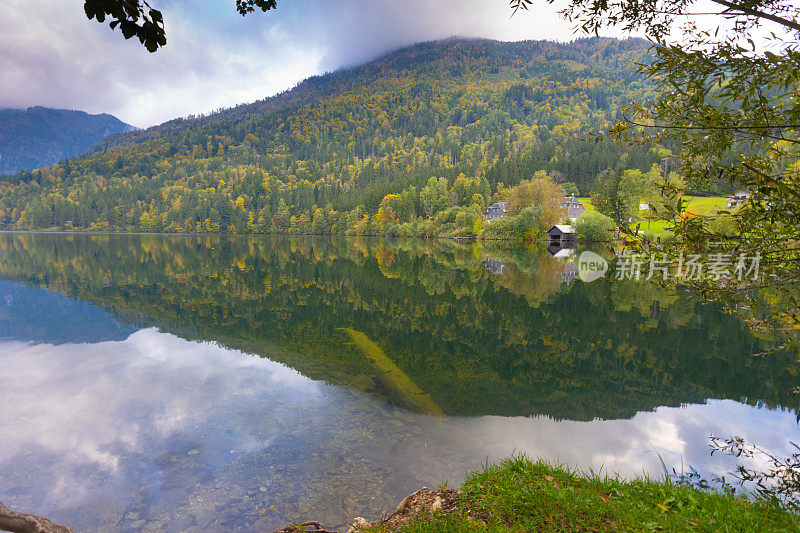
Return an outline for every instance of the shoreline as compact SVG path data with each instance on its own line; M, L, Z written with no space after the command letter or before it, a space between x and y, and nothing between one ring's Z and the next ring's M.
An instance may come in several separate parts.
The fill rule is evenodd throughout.
M425 487L407 496L391 514L371 522L357 516L345 531L326 530L318 521L288 525L274 533L304 533L314 531L318 533L434 533L442 531L481 531L504 532L551 530L568 531L714 531L722 529L740 531L780 531L797 530L800 517L777 504L743 492L735 493L727 488L718 492L665 478L660 480L643 477L627 480L620 477L583 472L539 460L533 461L522 455L515 455L470 474L458 490L440 486L436 491Z

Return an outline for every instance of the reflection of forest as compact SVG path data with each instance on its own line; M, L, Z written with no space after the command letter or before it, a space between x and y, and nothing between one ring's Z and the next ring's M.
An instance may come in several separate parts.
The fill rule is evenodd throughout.
M702 401L709 397L741 399L776 406L791 388L799 365L788 356L750 357L762 347L740 322L711 308L644 283L606 282L560 284L564 264L543 250L438 242L278 237L160 236L0 234L0 276L63 292L110 308L137 325L155 325L188 339L205 339L281 361L310 377L374 392L413 409L414 404L389 391L379 369L342 329L361 331L407 379L448 415L504 414L515 415L543 414L567 419L620 418L659 406ZM487 256L504 263L502 276L494 275L482 264Z

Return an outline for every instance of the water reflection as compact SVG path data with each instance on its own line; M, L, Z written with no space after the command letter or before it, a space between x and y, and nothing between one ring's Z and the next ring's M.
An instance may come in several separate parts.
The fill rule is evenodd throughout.
M0 425L0 501L46 515L80 530L270 529L304 513L337 525L357 515L375 516L421 485L461 481L464 471L517 450L629 475L661 471L657 451L669 466L692 465L708 473L725 473L731 466L708 454L707 436L739 434L779 453L796 434L793 413L781 407L799 369L788 355L757 359L747 356L764 346L739 323L715 309L644 284L560 282L565 262L543 251L435 243L269 238L0 235L0 275L18 282L0 284L6 302L17 302L0 314ZM502 276L486 268L487 256L503 264Z
M123 340L80 345L36 345L8 342L0 345L4 366L0 420L12 421L0 435L0 476L4 481L0 496L9 505L44 513L79 530L181 530L193 527L247 530L275 528L303 512L336 524L358 515L374 516L420 485L435 485L442 480L460 481L466 469L474 469L484 462L518 451L630 475L659 471L658 452L669 465L690 464L712 472L725 471L724 459L708 457L706 436L738 432L772 449L782 449L794 431L791 413L723 401L640 413L628 420L573 422L541 417L528 418L491 416L444 419L392 410L370 396L311 380L282 365L209 343L191 342L147 328Z
M368 391L396 406L414 410L414 402L396 382L411 381L447 415L545 415L566 419L621 418L658 407L721 397L782 406L799 370L797 360L785 354L761 359L748 356L765 348L741 323L715 309L645 283L560 283L566 263L544 251L458 244L332 239L126 236L0 235L0 276L67 293L110 308L126 321L142 326L156 326L190 340L211 340L245 352L266 355L315 379ZM345 331L353 330L377 346L400 372L387 375ZM483 264L487 255L504 263L503 276L493 275Z
M51 343L78 342L97 342L105 340L122 340L135 330L121 323L113 318L104 310L88 303L65 297L59 293L44 291L33 291L23 285L0 280L0 340L10 339Z

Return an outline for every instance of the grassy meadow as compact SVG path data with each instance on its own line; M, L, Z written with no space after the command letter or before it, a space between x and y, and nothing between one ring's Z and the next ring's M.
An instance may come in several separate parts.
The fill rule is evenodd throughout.
M695 196L691 197L686 197L688 204L688 210L693 211L701 215L708 215L727 207L727 201L725 196L714 196L704 197ZM666 221L660 220L654 220L649 223L645 218L638 221L634 221L631 225L632 228L641 223L640 229L656 236L663 235L668 235L672 233L668 228L671 224ZM588 212L597 210L592 203L591 198L587 196L576 197L584 206Z

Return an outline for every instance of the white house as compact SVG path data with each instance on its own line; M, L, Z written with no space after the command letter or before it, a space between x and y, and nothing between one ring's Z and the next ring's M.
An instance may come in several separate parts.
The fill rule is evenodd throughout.
M737 191L731 195L727 196L727 207L736 207L742 204L747 201L750 197L752 193L745 191Z

